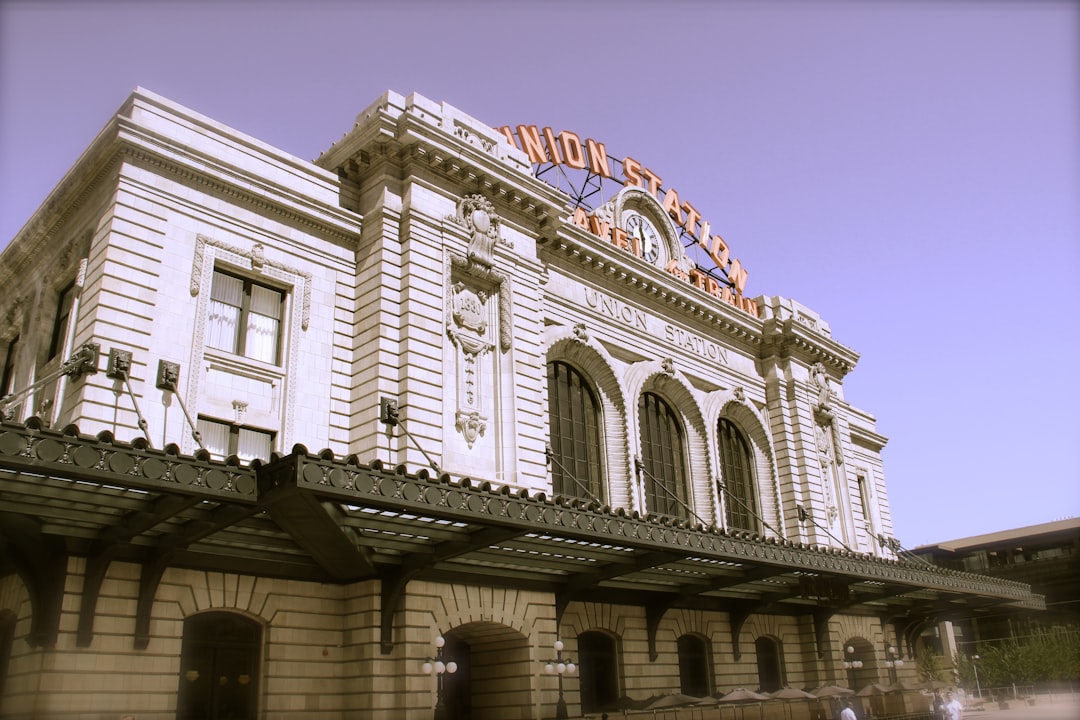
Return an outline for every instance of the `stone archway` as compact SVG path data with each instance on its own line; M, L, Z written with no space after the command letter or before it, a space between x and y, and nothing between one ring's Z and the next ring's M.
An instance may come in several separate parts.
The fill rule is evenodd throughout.
M847 639L843 644L842 649L846 680L853 690L857 691L869 685L880 682L879 670L873 645L863 637L854 636Z
M526 720L533 717L530 680L536 672L531 663L527 638L516 630L493 622L473 622L456 627L445 633L446 643L444 653L445 659L457 662L457 673L444 676L444 702L447 711L445 720Z

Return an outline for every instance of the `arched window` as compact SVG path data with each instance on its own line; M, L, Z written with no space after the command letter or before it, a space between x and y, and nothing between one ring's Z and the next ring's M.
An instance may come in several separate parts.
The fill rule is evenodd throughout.
M766 636L756 638L755 644L760 688L764 691L773 692L782 688L785 684L782 648L779 640Z
M702 697L710 695L712 691L711 682L713 671L712 660L706 640L700 636L692 634L687 634L679 637L677 642L680 674L681 693L689 696Z
M752 460L753 456L746 438L736 425L726 418L721 418L719 422L719 436L721 463L721 478L725 489L724 496L727 526L731 528L756 532L760 530Z
M657 394L643 393L639 402L639 413L641 429L641 447L646 506L647 512L683 517L687 517L685 486L685 470L683 432L680 422L669 406Z
M580 691L582 713L591 713L612 708L619 698L619 672L617 652L615 639L605 633L594 631L587 631L578 636Z
M550 434L550 445L552 453L552 490L554 494L590 498L600 501L603 497L601 437L599 407L590 384L578 370L563 362L556 361L548 364L548 387Z
M258 708L260 627L256 622L234 613L224 612L206 612L189 617L184 622L177 710L177 720L256 720Z

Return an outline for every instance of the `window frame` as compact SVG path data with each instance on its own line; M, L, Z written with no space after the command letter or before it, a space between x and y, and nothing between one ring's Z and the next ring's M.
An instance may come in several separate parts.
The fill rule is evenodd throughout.
M70 327L72 307L76 289L76 283L74 279L60 290L56 303L56 311L54 317L48 356L46 360L51 360L62 352Z
M211 271L209 299L206 314L208 321L212 311L214 300L214 287L216 276L221 275L242 282L241 303L232 339L232 348L223 348L212 344L208 339L205 344L208 349L225 353L250 361L282 367L286 334L287 303L291 290L261 279L255 279L243 273L215 264ZM274 292L279 296L279 313L274 344L274 359L269 361L248 355L248 324L251 313L252 287L256 287Z
M657 393L645 391L639 396L638 405L641 452L641 469L644 474L643 485L645 508L647 514L655 513L686 519L690 514L688 486L687 433L681 417L665 399ZM661 485L669 491L662 496L658 489Z
M755 453L747 435L736 422L726 417L719 417L717 424L718 441L720 458L720 475L725 508L724 519L727 528L751 532L761 532L760 506L755 467ZM732 447L732 441L737 445Z
M18 351L19 342L21 336L17 334L12 339L8 341L5 353L4 365L0 374L0 397L4 397L12 393L15 389L14 384L16 380L16 358Z
M714 664L710 645L707 638L700 634L690 632L677 637L677 648L679 668L680 692L686 695L701 697L710 695L714 690Z
M200 433L200 437L205 436L200 426L203 422L225 427L228 431L228 450L220 459L225 459L232 456L239 457L239 438L241 429L267 436L269 440L270 454L276 450L277 431L223 420L219 418L203 415L199 415L196 420L196 427ZM254 459L268 460L269 456L265 458L252 458L248 459L240 458L243 462L250 462ZM211 453L212 457L217 454Z
M587 375L574 366L562 360L552 360L547 365L549 436L549 447L552 453L551 481L553 494L575 497L587 497L603 503L605 494L604 438L602 409L595 387ZM569 426L570 432L561 432Z

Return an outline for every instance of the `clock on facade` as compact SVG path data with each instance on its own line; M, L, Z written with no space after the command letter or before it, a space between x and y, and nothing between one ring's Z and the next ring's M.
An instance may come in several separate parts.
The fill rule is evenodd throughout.
M624 228L632 242L636 239L642 249L642 256L647 262L655 264L661 259L662 247L662 238L654 224L645 216L636 212L626 212L624 222Z

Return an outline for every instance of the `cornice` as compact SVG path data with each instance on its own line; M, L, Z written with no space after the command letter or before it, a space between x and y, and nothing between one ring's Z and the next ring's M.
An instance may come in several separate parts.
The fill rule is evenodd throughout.
M294 224L311 229L317 234L334 238L349 243L354 242L359 231L360 217L338 206L310 200L257 174L224 165L215 158L174 143L172 139L154 134L127 118L120 118L119 124L121 151L126 158L166 171L192 184L206 188L217 194L232 198L258 210L271 213Z
M815 362L820 362L835 369L842 377L854 369L859 357L857 352L807 327L793 318L767 318L763 325L763 341L762 358L777 356L782 358L797 357L809 365Z
M709 325L717 332L731 339L752 346L760 346L762 342L762 320L708 295L691 284L638 261L635 257L612 244L605 243L563 218L560 229L549 238L543 237L537 242L545 249L581 264L612 282L621 284L639 296L662 301L685 319L698 321Z
M117 151L118 144L117 137L118 120L114 117L99 134L78 160L65 174L0 255L0 287L7 287L26 272L27 265L41 253L50 237L67 223L71 216L82 209L88 197L100 187L106 177L117 172L122 160Z

